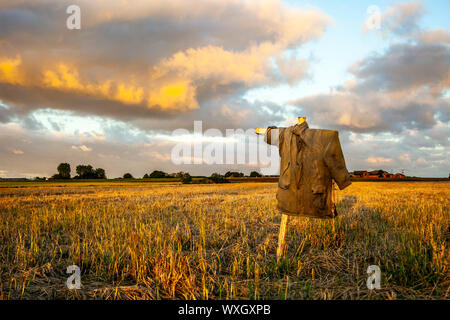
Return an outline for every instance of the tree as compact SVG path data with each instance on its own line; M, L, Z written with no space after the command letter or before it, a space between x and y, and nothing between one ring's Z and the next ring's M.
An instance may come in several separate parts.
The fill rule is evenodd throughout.
M95 172L94 172L97 179L106 179L106 175L105 170L101 168L99 168L95 169Z
M213 173L209 179L215 183L227 183L229 182L224 176L217 173Z
M178 171L175 175L176 178L180 178L181 180L183 178L185 174L189 174L182 171L179 172Z
M79 165L76 167L76 171L79 179L91 179L95 177L95 175L93 167L90 165Z
M164 178L168 175L165 172L156 170L154 171L150 174L150 178Z
M225 175L226 179L228 177L244 177L244 174L240 172L234 172L228 171Z
M190 184L192 182L192 178L189 173L184 173L182 177L181 176L181 180L182 184Z
M259 172L255 171L253 171L250 173L250 177L262 177L262 176Z
M148 179L149 177L150 176L146 173L145 175L144 173L143 179Z
M129 173L125 173L123 176L124 179L133 179L133 176Z
M70 179L70 173L71 171L70 164L66 163L60 163L57 168L58 173L59 174L54 176L55 178L64 179Z
M107 179L106 174L104 169L100 168L95 169L90 165L78 165L76 168L77 176L73 178L78 179Z

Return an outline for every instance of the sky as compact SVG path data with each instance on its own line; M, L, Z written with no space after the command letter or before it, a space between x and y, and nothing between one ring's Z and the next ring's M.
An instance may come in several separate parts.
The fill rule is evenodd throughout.
M70 162L73 175L77 164L88 164L105 169L108 177L113 178L129 172L138 177L157 169L169 172L187 171L197 176L236 170L246 173L260 169L260 164L251 161L241 164L175 164L170 156L174 146L181 141L200 141L194 133L194 121L202 121L202 130L215 129L225 135L226 130L290 125L300 116L306 116L310 128L338 130L348 170L371 170L380 168L395 173L403 170L410 176L447 177L449 173L450 89L450 1L355 1L197 0L193 2L184 0L146 1L102 0L96 1L78 0L0 0L0 177L22 177L51 176L60 162ZM78 5L81 13L81 29L68 29L66 23L71 14L65 11L71 5ZM202 144L213 141L226 144L237 140L235 135L221 139L202 139ZM176 129L190 130L182 136L173 134Z

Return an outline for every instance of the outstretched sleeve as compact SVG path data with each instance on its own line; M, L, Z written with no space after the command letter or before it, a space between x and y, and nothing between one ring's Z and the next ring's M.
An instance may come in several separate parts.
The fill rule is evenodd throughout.
M330 142L325 150L325 154L324 159L326 164L330 171L332 177L337 184L340 190L344 189L351 184L350 177L346 167L345 161L341 147L339 139L338 132L334 131Z
M267 143L278 147L279 145L280 140L280 136L285 132L283 131L287 128L280 128L273 126L269 127L268 127L266 132L264 136L264 141Z

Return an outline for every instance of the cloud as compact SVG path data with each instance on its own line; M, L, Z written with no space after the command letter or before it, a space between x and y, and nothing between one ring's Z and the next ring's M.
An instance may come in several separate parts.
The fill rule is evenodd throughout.
M424 11L420 2L402 4L389 8L383 16L384 25L382 31L401 37L391 41L383 52L375 52L356 62L347 69L352 79L334 88L330 92L302 97L288 103L298 108L297 113L305 114L314 126L339 129L344 150L349 155L348 167L355 169L376 169L383 168L397 173L407 167L408 174L437 176L439 172L446 172L448 167L450 146L448 137L450 136L450 100L448 96L450 85L450 37L448 32L442 29L426 30L420 28L419 21Z
M376 169L380 167L397 172L404 168L425 175L440 175L448 169L450 102L448 97L449 83L449 31L442 29L424 30L420 28L420 18L426 12L419 2L403 3L388 8L381 16L381 34L388 42L384 51L372 54L349 66L350 80L337 86L330 92L302 97L285 105L264 101L250 102L243 98L248 90L260 87L292 86L305 79L313 78L308 60L298 58L297 49L320 37L332 20L320 10L292 8L280 1L200 0L193 3L184 0L158 1L96 1L78 0L82 13L82 30L70 31L65 28L67 15L65 9L74 1L30 0L3 0L0 4L0 171L10 176L21 176L31 172L54 174L57 163L70 161L72 165L87 163L106 169L109 177L122 176L127 170L138 176L155 169L172 172L184 170L196 174L228 171L232 166L175 166L168 160L174 141L167 139L175 128L191 129L195 120L202 120L203 129L250 128L288 122L299 114L305 114L312 127L339 129L349 169ZM245 165L232 168L248 172ZM22 157L12 150L24 152Z
M127 171L139 177L154 170L162 170L166 172L187 171L195 175L206 175L216 172L225 172L229 170L236 170L248 173L255 168L256 164L252 162L242 165L174 165L170 159L171 151L177 140L170 139L164 135L152 135L148 132L134 132L134 139L112 136L107 132L103 133L105 140L98 140L92 137L90 133L83 132L67 133L49 132L45 130L26 130L17 125L0 125L0 168L8 177L27 176L26 172L40 172L39 176L50 176L55 173L58 163L69 162L73 169L79 164L88 164L105 169L110 178L122 176ZM382 168L391 172L397 172L406 167L407 173L423 176L440 176L448 170L448 143L449 129L447 123L438 123L435 127L423 130L406 130L400 133L354 133L340 130L340 137L349 170ZM22 150L27 157L13 155L12 149ZM112 131L128 132L126 127L113 127ZM84 145L94 151L88 152L81 152L80 147ZM205 139L203 143L211 143L212 139ZM185 139L195 139L195 137L187 135ZM441 141L433 137L439 136ZM147 140L145 133L150 136ZM424 159L427 164L423 165Z
M419 24L420 20L425 13L422 3L418 1L414 1L412 2L405 2L396 4L388 7L384 13L379 12L378 7L374 7L376 10L368 17L363 26L363 31L367 33L373 29L374 23L379 24L379 30L383 37L392 36L408 37L416 32L420 29Z
M400 172L405 169L407 175L446 177L448 169L448 142L442 144L432 138L430 134L437 129L433 128L420 131L414 130L406 130L400 133L353 133L342 131L340 133L340 138L346 158L347 167L351 170L370 170L383 169L393 173ZM438 126L447 127L445 141L450 133L447 124L439 123Z
M77 1L82 13L82 30L72 31L65 28L66 8L72 1L57 1L3 1L0 5L0 42L0 98L16 112L26 113L43 108L69 110L85 114L103 115L126 121L133 119L181 119L186 114L202 114L207 105L239 100L245 90L259 86L284 82L294 83L306 75L307 62L300 60L295 62L295 67L289 71L287 64L295 61L285 61L281 56L286 49L293 48L320 37L331 19L317 9L302 10L290 7L277 0L253 1L235 0L227 2L198 0L195 6L185 1L133 1L132 5L123 1ZM279 73L277 66L271 63L272 58L278 59Z
M354 64L349 68L349 72L354 75L354 80L341 86L337 86L332 92L305 97L289 102L298 107L316 123L355 132L369 132L390 131L399 132L406 129L426 129L431 128L441 121L446 124L450 119L450 100L443 95L450 87L450 42L443 43L443 36L432 43L429 37L427 42L423 42L419 35L413 42L395 43L390 46L382 53L375 53Z
M6 58L0 59L0 81L13 84L19 84L19 85L24 83L24 78L19 69L22 62L20 56L16 56L15 58Z
M380 91L386 90L391 91L399 91L418 88L425 86L430 90L437 93L450 86L450 50L448 45L450 41L444 44L431 42L425 43L418 41L415 43L409 43L393 44L382 54L375 54L353 65L349 70L359 79L363 82L362 88L375 88Z
M382 166L386 166L384 165L389 164L393 161L391 158L377 157L369 157L368 159L367 157L367 162L371 164L371 165Z
M169 172L187 171L194 175L208 175L214 172L225 172L232 168L248 173L255 168L248 164L223 166L219 164L205 165L195 165L189 164L175 165L171 160L172 149L178 141L161 134L152 136L150 141L144 138L144 132L137 132L134 140L124 141L118 137L110 137L108 132L104 134L108 139L102 140L95 139L85 132L65 133L51 132L44 130L25 130L19 126L12 136L8 126L4 125L0 127L0 168L8 177L27 176L31 172L40 172L39 176L50 176L56 172L57 165L62 162L69 162L73 171L78 164L90 164L94 167L100 167L105 169L108 177L112 178L121 176L126 172L131 172L134 176L139 177L154 170L161 170ZM211 143L215 143L222 148L234 138L217 137L202 137L203 151ZM20 148L28 157L18 157L10 152L11 148ZM187 141L197 141L194 136L186 135ZM89 148L82 142L89 142ZM86 152L90 148L93 152ZM28 161L32 158L33 162Z
M409 35L418 30L419 26L418 24L424 13L424 9L422 3L418 1L413 2L401 3L394 6L389 7L385 13L382 18L382 25L386 25L384 28L397 35L402 36Z
M84 145L80 145L82 146L72 146L71 148L74 150L80 150L84 152L88 152L92 151L92 148L90 148Z
M21 150L13 149L12 152L13 154L20 155L24 154L25 153Z
M446 44L450 43L450 32L442 29L434 29L432 30L427 30L420 33L419 36L420 41L424 43L431 44L435 43L436 44Z

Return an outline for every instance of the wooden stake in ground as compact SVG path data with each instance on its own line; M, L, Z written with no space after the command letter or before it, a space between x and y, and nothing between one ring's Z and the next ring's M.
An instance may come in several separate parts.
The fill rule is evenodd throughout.
M288 224L289 216L285 214L282 214L282 217L280 227L278 240L277 255L277 263L284 256L286 245L286 235ZM255 131L258 134L265 134L267 129L261 128L256 128ZM306 117L298 117L298 124L300 124L306 121Z
M288 224L289 216L285 214L282 214L282 217L280 225L278 242L277 253L277 262L284 256L286 244L285 238L286 240L286 233Z

